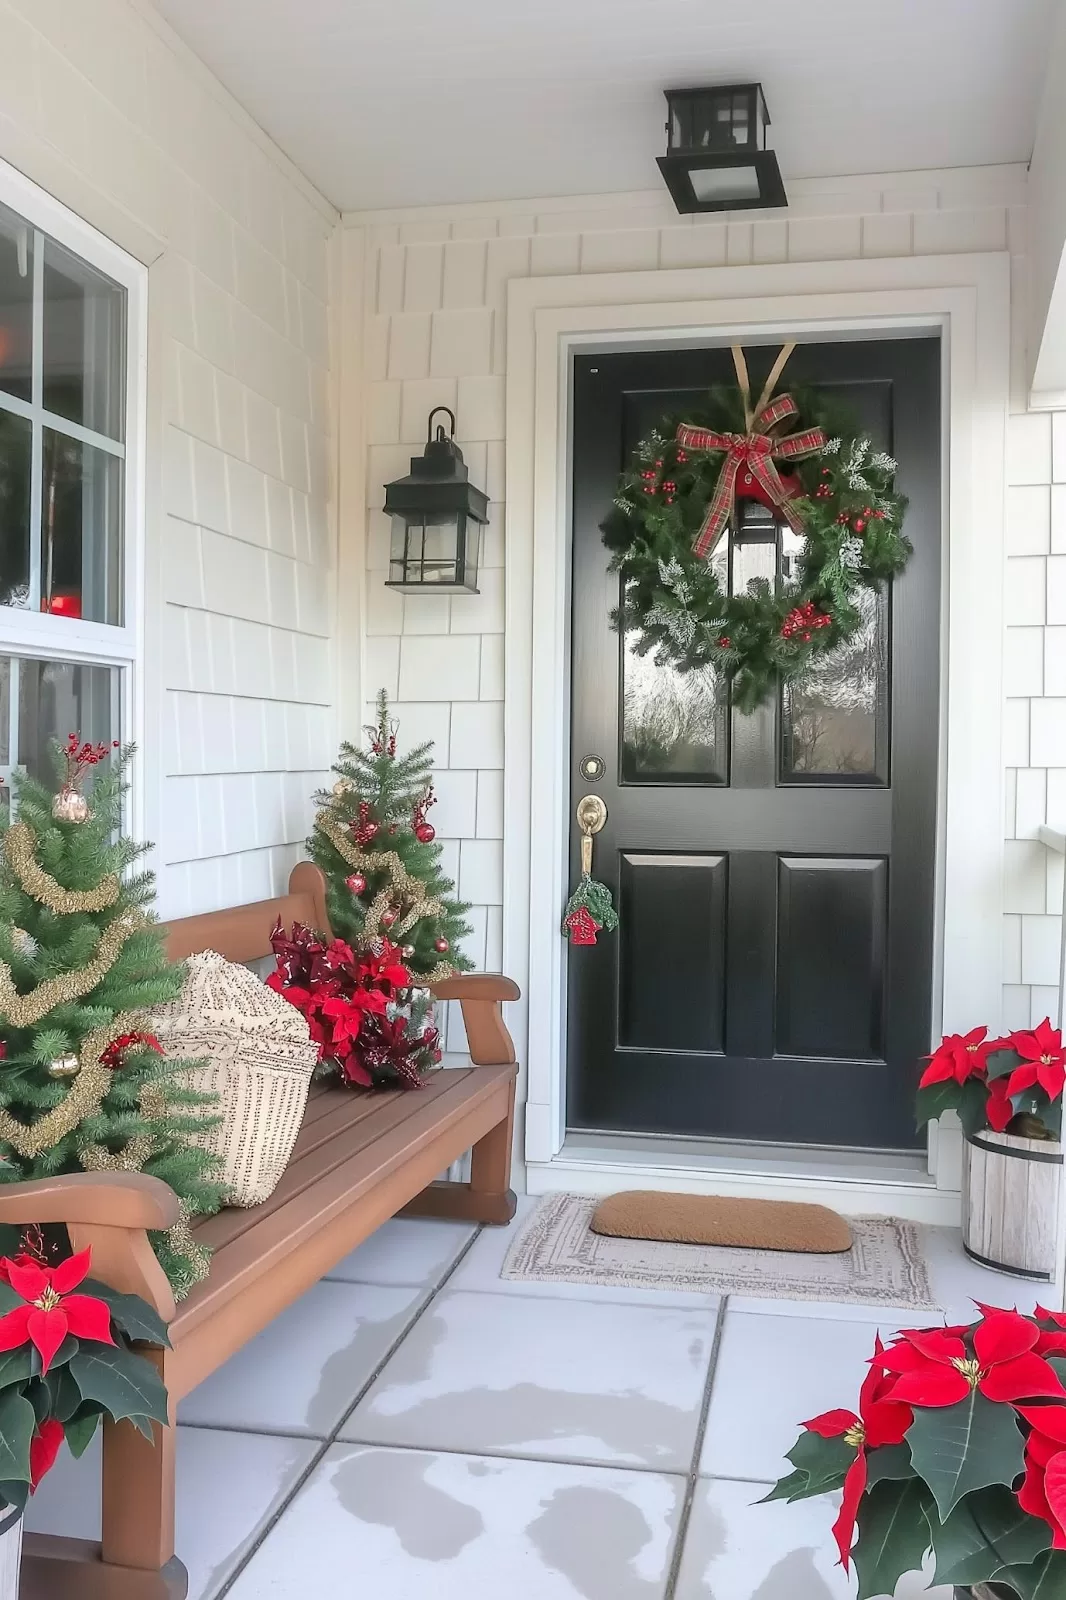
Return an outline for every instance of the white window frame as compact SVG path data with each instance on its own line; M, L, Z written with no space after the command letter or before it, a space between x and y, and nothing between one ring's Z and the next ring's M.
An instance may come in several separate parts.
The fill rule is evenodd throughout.
M54 615L27 608L0 606L0 654L25 659L67 662L118 669L119 737L142 744L145 718L143 681L145 476L147 412L148 269L5 161L0 161L0 202L90 266L112 279L126 291L124 434L119 442L64 418L43 412L44 424L124 458L122 566L122 623L115 625ZM0 392L0 408L28 417L42 415L40 410ZM131 824L136 828L142 807L141 785L134 782ZM35 450L31 493L39 498L41 462ZM34 326L35 362L39 354L38 329Z

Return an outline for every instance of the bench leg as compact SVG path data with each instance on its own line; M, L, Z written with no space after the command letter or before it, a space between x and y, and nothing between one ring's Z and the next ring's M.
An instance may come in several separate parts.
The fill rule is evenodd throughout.
M173 1561L175 1538L175 1477L176 1431L173 1401L170 1427L153 1426L154 1439L149 1441L128 1422L104 1424L102 1519L102 1558L105 1565L148 1573L161 1573ZM156 1366L165 1384L166 1380L166 1351L145 1349L142 1353Z
M398 1214L410 1217L428 1217L477 1222L493 1225L506 1225L514 1218L517 1202L510 1181L515 1103L515 1082L510 1083L507 1114L474 1145L471 1154L471 1177L468 1183L439 1182L431 1184Z

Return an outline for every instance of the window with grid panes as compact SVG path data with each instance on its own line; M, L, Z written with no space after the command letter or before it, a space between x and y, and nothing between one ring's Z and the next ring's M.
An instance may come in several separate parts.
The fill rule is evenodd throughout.
M130 388L139 378L133 313L141 304L143 269L11 169L0 166L0 770L5 804L15 768L49 776L49 739L75 731L95 742L130 737L138 600L131 560L131 509L136 505L129 418L136 415Z

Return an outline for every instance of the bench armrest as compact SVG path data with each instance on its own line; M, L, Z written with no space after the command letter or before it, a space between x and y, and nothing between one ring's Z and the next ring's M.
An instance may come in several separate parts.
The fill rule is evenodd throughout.
M432 985L434 996L440 1000L457 1000L461 1007L471 1061L477 1065L512 1065L516 1059L513 1041L503 1020L501 1002L519 999L521 991L514 981L501 974L459 974Z
M0 1223L19 1225L66 1223L73 1251L92 1249L92 1275L120 1292L139 1295L149 1303L166 1323L173 1318L175 1307L172 1291L147 1237L147 1230L166 1230L179 1220L178 1198L168 1186L156 1178L137 1173L82 1173L17 1184L0 1184Z

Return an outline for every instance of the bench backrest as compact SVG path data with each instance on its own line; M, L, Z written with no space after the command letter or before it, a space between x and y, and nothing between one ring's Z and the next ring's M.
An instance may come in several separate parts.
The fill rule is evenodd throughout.
M297 921L328 935L330 931L325 895L325 880L319 868L309 862L300 862L290 874L289 894L272 899L174 920L166 926L166 952L171 960L180 961L205 950L212 950L232 961L245 964L271 955L270 933L279 916L286 931Z

